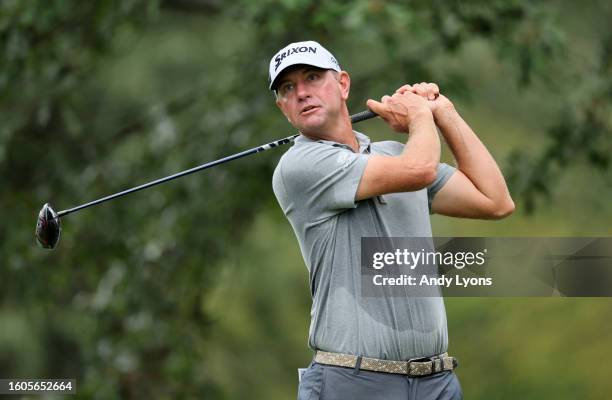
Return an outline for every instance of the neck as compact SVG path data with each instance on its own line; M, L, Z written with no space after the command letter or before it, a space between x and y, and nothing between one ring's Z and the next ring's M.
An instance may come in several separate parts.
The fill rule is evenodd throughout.
M332 141L350 146L355 152L359 152L359 143L352 128L352 124L346 107L343 107L339 117L331 120L327 126L319 132L313 133L301 133L311 139L320 139Z

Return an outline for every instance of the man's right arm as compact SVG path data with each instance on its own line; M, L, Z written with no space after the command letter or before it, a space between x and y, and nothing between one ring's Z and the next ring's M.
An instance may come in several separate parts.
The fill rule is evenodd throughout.
M440 158L440 142L432 114L425 99L410 92L383 97L380 102L368 100L368 107L386 121L396 131L410 134L401 154L397 156L384 156L376 155L369 157L367 164L357 189L355 200L361 200L389 193L419 190L428 186L435 180L437 168Z

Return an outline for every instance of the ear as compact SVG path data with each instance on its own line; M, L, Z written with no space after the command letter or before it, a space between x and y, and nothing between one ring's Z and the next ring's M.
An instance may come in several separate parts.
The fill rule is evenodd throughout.
M350 83L351 83L349 74L345 71L341 71L339 74L339 82L340 84L342 97L345 102L348 99L350 90Z

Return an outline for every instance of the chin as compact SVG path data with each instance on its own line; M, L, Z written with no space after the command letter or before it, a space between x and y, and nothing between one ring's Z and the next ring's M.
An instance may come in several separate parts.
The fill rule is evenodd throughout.
M319 133L324 129L325 125L325 119L318 117L314 118L310 117L307 121L300 121L296 126L300 132L308 134L309 133Z
M310 125L306 126L298 127L299 132L308 136L318 137L322 136L323 133L324 135L324 128L320 126L315 126Z

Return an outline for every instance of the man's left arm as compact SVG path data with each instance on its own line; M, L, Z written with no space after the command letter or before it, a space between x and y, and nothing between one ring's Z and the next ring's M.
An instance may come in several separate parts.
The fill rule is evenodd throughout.
M504 178L496 162L487 149L471 128L463 119L456 110L453 104L444 96L440 94L437 85L423 83L414 85L409 90L428 98L436 123L455 158L457 163L457 170L436 194L431 205L431 212L454 217L492 219L501 219L511 214L514 210L514 203L511 197Z

